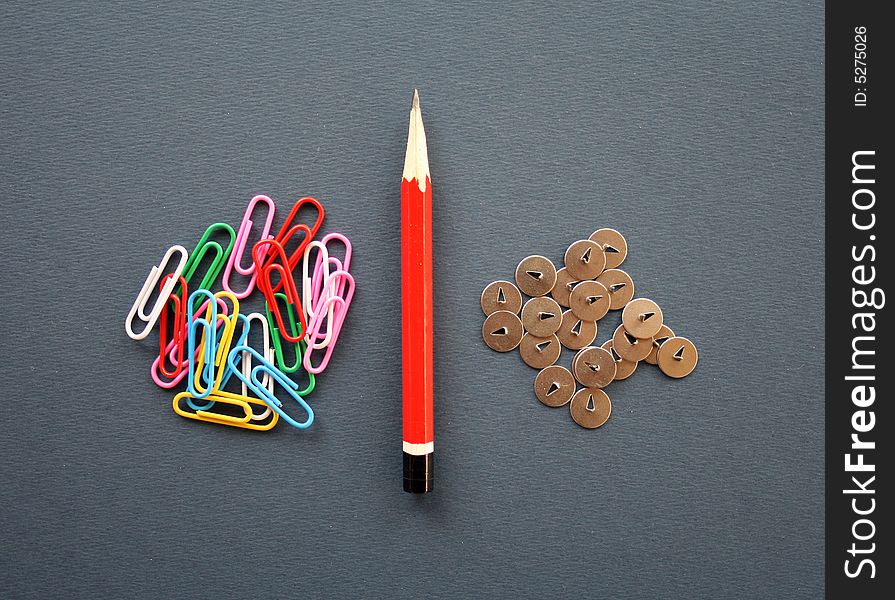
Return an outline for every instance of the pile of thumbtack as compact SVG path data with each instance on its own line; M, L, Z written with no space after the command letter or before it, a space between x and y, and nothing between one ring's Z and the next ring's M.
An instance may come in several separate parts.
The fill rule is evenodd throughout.
M480 304L486 316L482 331L485 343L496 352L509 352L518 347L523 362L539 371L534 382L535 394L542 403L552 408L569 404L572 418L580 426L591 429L602 426L611 415L611 402L604 390L611 382L631 377L641 360L657 366L669 377L680 378L692 373L699 359L696 347L688 338L678 336L665 324L661 308L652 300L634 297L634 280L620 266L627 256L627 241L617 230L605 228L596 231L588 239L575 241L564 254L564 267L557 270L550 260L538 254L521 260L515 271L516 285L507 281L493 281L483 291ZM597 335L597 322L611 310L622 310L622 322L611 338L599 346L592 345ZM576 351L570 370L557 364L563 346ZM523 293L532 297L523 303Z

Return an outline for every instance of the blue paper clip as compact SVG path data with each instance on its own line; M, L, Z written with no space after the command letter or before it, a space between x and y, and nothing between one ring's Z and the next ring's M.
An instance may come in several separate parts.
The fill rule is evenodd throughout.
M188 305L195 307L197 296L206 296L209 302L206 314L210 318L194 318L193 312L188 312L188 347L189 367L187 383L187 389L194 398L199 399L207 397L212 391L215 381L215 358L218 341L216 333L217 316L217 300L209 290L199 289L190 294ZM195 368L196 364L196 331L200 326L204 331L204 362L201 377L205 385L205 391L200 393L195 384L196 378ZM195 410L206 410L212 406L213 401L202 407L197 407L190 402L191 407Z
M298 392L298 384L292 380L253 348L243 345L232 348L227 360L229 367L235 375L249 386L258 398L262 400L283 419L292 426L301 429L307 429L314 421L314 412ZM303 422L298 422L283 411L281 401L264 386L261 379L265 374L272 378L283 387L286 391L305 411L309 417ZM237 362L241 360L243 352L248 352L260 363L252 369L250 377L246 377L240 370Z

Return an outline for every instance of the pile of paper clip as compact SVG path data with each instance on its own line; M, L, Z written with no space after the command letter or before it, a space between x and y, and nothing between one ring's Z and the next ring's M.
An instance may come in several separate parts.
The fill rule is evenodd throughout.
M127 336L141 341L159 324L159 352L149 371L155 384L170 390L186 379L186 389L173 397L173 411L186 418L263 431L272 429L280 418L300 430L312 425L315 413L304 399L315 389L315 378L329 363L354 293L355 283L349 271L352 248L347 237L333 232L314 240L324 220L324 208L318 200L307 196L297 201L276 236L270 236L276 205L268 196L259 195L252 198L237 232L227 223L214 223L205 231L191 254L180 244L169 248L158 265L152 267L124 323ZM267 206L267 215L258 240L251 247L251 262L243 264L253 223L252 216L259 204ZM240 300L249 297L257 286L266 302L266 315L256 312L246 315L240 313ZM287 414L273 390L278 384L299 406L307 417L298 420ZM317 210L313 225L293 224L303 206ZM263 341L260 351L249 344L249 334L260 330ZM241 394L224 390L233 375L241 382ZM344 245L343 259L330 255L329 248L333 242ZM196 272L206 255L212 260L201 280ZM248 280L241 292L233 289L235 276ZM151 310L146 307L156 287L160 293ZM228 237L226 247L211 239L212 235ZM133 331L135 317L145 324L141 332ZM307 384L301 389L295 379L307 375ZM221 291L212 290L222 270ZM300 288L293 273L301 265ZM177 265L166 274L176 259Z

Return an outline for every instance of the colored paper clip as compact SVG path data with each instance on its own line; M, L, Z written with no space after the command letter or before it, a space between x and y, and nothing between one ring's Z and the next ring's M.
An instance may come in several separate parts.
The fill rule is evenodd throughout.
M215 380L214 365L214 354L217 344L216 328L217 322L217 305L213 294L207 290L201 289L193 292L189 298L189 305L193 306L198 297L205 295L208 299L205 317L196 318L193 314L188 321L187 331L189 366L187 388L193 398L203 398L210 394ZM203 366L199 374L205 381L205 389L202 393L196 389L196 366L198 362L197 354L201 354ZM196 331L200 326L203 330L202 337L202 343L197 352Z
M320 243L327 247L327 251L326 255L330 263L336 266L336 270L341 270L350 271L350 266L352 255L352 245L347 237L339 233L330 233L321 238ZM324 266L321 254L318 254L312 279L313 285L312 295L315 305L323 293L323 282L328 276L330 269ZM329 251L330 243L335 240L342 243L345 249L343 257L341 261L333 256ZM330 295L335 295L344 296L345 279L341 279L337 290L330 291ZM326 269L323 273L320 272Z
M126 318L125 327L126 333L131 339L140 340L148 336L160 316L168 301L170 295L185 267L188 256L186 249L179 245L174 245L167 250L161 261L157 266L153 266ZM176 267L171 274L172 276L162 287L158 298L151 312L147 315L145 311L145 306L152 292L162 277L164 271L171 261L174 254L181 254ZM133 319L139 313L139 319L147 323L144 329L138 333L133 332Z
M238 319L241 315L235 315L228 317L219 314L216 319L223 325L215 331L215 336L212 342L213 346L212 352L213 358L210 369L208 365L207 356L207 340L203 337L198 350L194 355L195 375L188 383L187 390L191 392L194 397L200 399L224 388L226 371L223 361L232 344L232 339ZM206 410L213 405L213 401L208 401L202 406L196 405L191 397L187 403L195 410Z
M302 290L303 308L308 317L313 314L318 297L314 295L313 280L317 273L317 265L323 264L323 274L324 278L328 276L330 263L327 247L320 241L310 241L305 248L302 263ZM314 272L309 271L310 254L315 248L317 252Z
M199 266L209 251L214 252L214 257L205 274L198 285L192 282L191 287L198 289L211 289L214 282L228 260L236 240L235 232L229 224L223 223L214 223L206 229L200 238L189 258L184 270L184 276L187 282L191 282ZM225 250L218 242L209 239L218 229L228 233L229 241ZM190 306L195 307L195 303Z
M314 413L310 406L306 403L298 389L298 384L264 358L255 350L247 346L236 346L231 350L228 361L237 376L243 379L244 375L239 371L236 363L242 352L248 352L260 363L252 369L250 377L244 379L248 386L272 409L283 419L292 426L301 429L305 429L313 423ZM259 375L266 373L290 395L307 413L307 419L303 422L298 422L287 414L282 408L283 404L275 395L262 385Z
M304 313L301 309L302 305L291 271L287 265L287 258L283 248L276 240L260 240L254 245L253 254L258 270L258 278L257 285L266 299L269 308L273 313L279 329L280 335L288 341L297 342L304 338L307 324ZM293 334L288 330L275 294L275 290L271 277L272 272L278 273L281 279L278 285L283 287L287 304L298 308L297 312L301 328L299 334ZM271 246L274 251L274 259L264 263L264 246ZM296 227L302 227L307 230L306 226L300 225ZM281 262L276 262L278 257Z
M283 262L284 266L288 266L289 270L294 270L302 256L306 245L316 234L322 224L325 214L322 204L312 197L303 197L296 202L274 239L282 246L285 252L292 238L297 232L302 231L305 235L304 239L292 253L288 255L288 259ZM292 225L301 208L308 205L313 206L317 211L317 217L313 225L309 226L304 224ZM274 251L272 247L265 252L263 259L259 264L266 263L274 259ZM274 292L280 291L283 285L282 281L272 288ZM257 257L253 256L258 264Z
M174 293L169 295L172 307L170 311L166 309L161 310L159 322L160 331L159 342L158 368L161 374L169 378L176 378L184 370L185 334L185 329L187 318L187 305L188 285L181 275L178 279L180 286L180 296ZM173 312L174 321L172 331L172 340L168 342L168 315ZM169 273L160 285L160 291L167 284L167 280L174 278ZM169 357L174 367L173 371L167 368L166 362Z
M269 304L266 304L266 313L277 366L284 372L288 374L294 373L302 367L302 358L305 347L305 341L293 342L284 342ZM290 304L286 303L288 317L288 325L290 334L294 337L299 336L302 330L300 323L296 320L294 307ZM291 343L294 347L295 360L291 365L286 364L286 354L284 349L285 343ZM286 296L282 293L275 293L278 305L280 300L286 302Z
M242 329L240 335L234 339L231 335L231 345L247 345L251 325L248 319L245 315L239 314L237 317L237 324L242 324ZM218 384L218 389L224 389L233 374L230 368L229 363L225 362L223 366L224 370ZM244 389L241 395L247 395Z
M243 256L248 243L248 238L254 223L251 217L253 212L258 204L262 203L268 205L268 213L259 237L260 240L269 239L269 232L273 222L275 211L275 205L272 199L264 195L256 195L249 203L238 231L235 244L229 259L226 264L222 280L222 287L240 299L247 297L254 289L257 277L257 271L253 258L247 268L242 265ZM238 292L232 289L230 281L233 269L241 275L251 277L244 291Z
M345 320L355 289L355 284L353 276L345 270L337 270L332 272L324 283L324 289L329 289L334 283L338 289L344 287L345 291L345 296L329 296L316 306L315 312L310 319L306 336L307 348L303 360L304 369L310 374L318 374L324 370L328 364ZM322 335L320 330L324 320L324 316L328 311L330 305L335 305L335 311L333 319L329 324L329 328L332 335L330 343L325 349L324 356L317 367L313 367L312 360L314 352L314 344ZM331 281L337 278L346 278L346 286L342 286L340 282Z
M233 405L242 408L243 416L234 416L202 409L191 412L183 409L181 405L182 400L186 399L189 405L192 398L189 391L185 391L173 396L173 409L178 415L190 419L260 431L266 431L272 429L277 423L279 419L278 413L274 412L269 422L259 424L252 406L263 407L269 416L270 409L266 402L260 399L243 396L224 391L217 391L206 398L214 405Z
M247 316L247 323L250 325L253 320L257 320L261 325L263 340L263 355L269 362L273 362L274 358L274 351L271 345L271 340L267 318L260 313L255 312ZM242 393L244 396L248 395L248 386L246 382L250 374L253 367L252 354L247 352L243 352L242 365L242 373L246 379L241 379ZM274 391L274 379L266 372L262 384L272 395ZM252 416L253 420L260 420L266 417L271 409L268 406L266 411L260 415Z
M303 197L296 202L285 220L278 233L274 238L282 244L285 248L286 242L294 233L298 225L293 226L293 222L296 218L301 208L308 205L314 207L318 213L315 221L311 226L302 224L308 231L307 238L309 242L317 233L323 222L325 215L324 207L319 201L312 197ZM290 266L294 268L302 254L298 253L295 261Z
M236 346L249 345L249 337L252 328L251 323L254 319L260 322L263 342L263 354L269 361L273 361L274 353L271 345L267 319L261 314L256 312L246 316L241 314L237 317L242 326L242 333L230 344ZM227 384L234 373L229 362L223 361L224 372L218 385L218 389L223 389ZM243 352L242 372L247 378L252 368L251 355ZM270 377L265 377L263 385L273 392L273 382ZM248 389L246 384L243 380L241 394L244 396L248 395ZM257 419L263 419L265 415L258 415Z
M273 361L273 351L270 344L267 319L259 313L253 313L248 316L240 315L240 320L243 324L243 332L234 346L248 346L248 340L252 320L258 320L261 324L263 339L263 356L269 361ZM239 377L241 385L241 396L249 396L249 387L247 383L252 367L252 353L242 352L241 372L244 377ZM220 385L221 390L227 382L234 373L233 366L230 361L225 360L225 373ZM266 374L261 384L271 395L274 390L274 380ZM263 420L271 414L271 408L265 404L265 412L251 415L251 420Z
M284 347L286 343L282 340L269 306L266 306L267 319L271 333L271 338L274 348L274 354L278 368L285 373L294 374L302 370L302 358L306 349L305 341L293 342L295 360L292 365L287 365ZM295 312L291 304L287 304L287 312L289 316L289 326L292 334L297 335L302 330L295 318ZM315 386L315 375L307 372L308 380L308 386L298 393L303 396L311 393ZM279 299L285 299L285 295L280 292L274 295ZM269 362L273 363L275 359L269 358Z
M307 196L297 200L286 219L285 223L290 225L297 216L302 207L309 205L315 208L317 212L317 216L314 223L309 226L311 238L315 237L319 230L325 217L325 211L323 205L313 197Z
M224 370L223 363L229 350L239 315L239 302L231 293L223 291L213 295L206 290L197 290L190 295L189 305L194 305L198 296L203 294L209 300L205 318L191 318L188 322L188 343L189 369L187 389L194 398L202 399L220 388ZM233 313L229 317L217 314L217 298L228 298L233 304ZM224 324L220 340L216 334L216 324L218 319L224 319ZM196 330L201 327L202 331L200 344L197 352ZM190 406L196 410L208 408L208 406L196 407L189 399Z
M273 361L273 353L270 343L267 320L259 313L253 313L248 316L239 315L239 319L243 326L243 331L235 343L234 346L248 346L248 339L251 328L251 320L258 320L261 324L263 339L263 355L269 361ZM241 370L244 377L239 377L241 385L241 396L249 396L249 388L247 383L252 367L252 354L243 351ZM224 373L219 385L219 390L224 387L234 373L233 367L229 360L224 360ZM274 389L274 381L269 375L265 375L261 385L272 394ZM265 404L265 411L260 414L253 414L250 420L263 420L271 414L271 408Z
M225 384L224 377L229 378L226 362L226 358L232 345L232 341L241 315L235 313L229 317L217 314L217 320L224 322L219 334L212 337L213 349L210 353L201 344L198 352L195 354L196 376L191 380L192 386L188 385L188 391L192 391L194 396L201 397L211 392L222 390ZM212 380L208 379L209 371L206 364L211 353L213 360L211 370ZM193 405L191 399L189 402L194 410L207 409L211 405L199 406ZM208 340L206 336L201 343L208 345Z
M181 369L179 374L166 380L164 375L161 371L161 362L160 357L156 357L152 364L150 371L150 375L153 381L160 387L167 389L173 388L181 382L188 372L186 368L188 364L188 359L185 355L180 364ZM175 345L175 340L171 340L168 344L165 350L173 365L176 360L177 349ZM218 314L227 316L227 304L218 298ZM198 318L205 313L208 305L207 299L198 310L194 312L194 318ZM184 322L181 329L180 338L185 343L188 335L186 322ZM220 329L223 323L219 318L217 326Z
M300 260L306 246L311 240L311 235L310 231L306 225L300 224L292 227L283 235L279 237L271 239L279 244L283 249L284 253L283 264L288 267L290 271L293 270ZM285 249L297 232L302 232L303 238L294 251L289 255ZM262 259L264 264L270 263L276 259L275 252L272 246ZM279 291L281 283L277 285L274 291Z
M330 280L330 288L324 291L323 284L329 277L331 263L335 266L335 270L343 270L347 271L351 261L352 247L347 237L338 233L326 234L319 242L312 242L309 246L313 245L318 249L313 274L307 279L307 261L309 254L306 248L303 270L303 296L307 315L312 315L320 301L327 296L344 296L346 281L345 277ZM324 349L332 342L332 325L335 303L330 303L326 318L326 335L322 341L309 344L314 349ZM329 254L328 245L334 240L342 243L345 249L343 262Z

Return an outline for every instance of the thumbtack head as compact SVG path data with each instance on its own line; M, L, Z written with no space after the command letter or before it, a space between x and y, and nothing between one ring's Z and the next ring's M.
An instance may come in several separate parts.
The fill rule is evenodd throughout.
M570 275L580 280L594 279L602 273L606 264L606 257L601 247L593 241L587 240L578 240L570 245L566 251L564 257L565 267Z
M631 301L625 307L622 314L622 323L626 331L631 335L639 339L650 339L661 330L663 322L663 313L657 304L648 298L639 298Z
M512 282L500 280L491 283L486 286L482 293L480 301L482 309L486 316L491 314L500 310L518 314L522 307L522 296L518 288Z
M521 321L517 315L508 311L496 311L487 317L482 327L482 333L485 343L492 349L499 352L509 352L518 346L523 336L524 332Z
M692 341L683 337L670 337L658 348L657 359L660 370L671 378L682 378L692 373L698 363L698 352Z
M533 336L543 338L555 333L561 325L561 309L554 299L546 296L529 299L523 306L521 316L524 329Z
M522 260L517 266L515 273L516 284L523 293L533 297L539 297L550 293L556 282L556 269L552 262L545 257L538 255L532 255Z
M608 228L596 230L589 238L590 240L596 242L603 250L606 257L606 269L613 269L618 267L626 258L628 249L626 240L618 231Z

